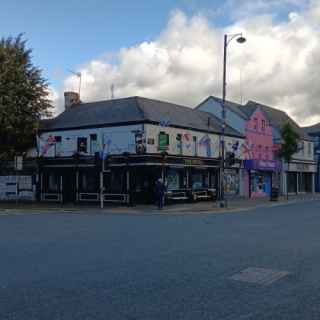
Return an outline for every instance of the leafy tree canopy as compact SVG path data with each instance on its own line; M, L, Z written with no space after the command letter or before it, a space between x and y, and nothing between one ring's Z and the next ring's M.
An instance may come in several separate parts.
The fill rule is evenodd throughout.
M42 70L32 64L32 50L26 47L26 41L21 34L16 37L0 38L0 158L11 158L17 154L21 154L34 145L34 136L41 118L50 116L52 107L49 98L48 82L42 77Z
M279 153L280 157L282 157L285 161L289 163L291 161L293 154L295 154L298 150L298 143L299 137L298 133L294 130L290 124L291 123L285 123L281 129L282 144Z

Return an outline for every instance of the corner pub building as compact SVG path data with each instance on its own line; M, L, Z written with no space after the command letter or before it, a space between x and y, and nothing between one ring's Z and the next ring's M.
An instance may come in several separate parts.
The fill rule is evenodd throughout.
M213 114L165 102L139 97L133 97L86 103L82 103L75 92L65 92L65 111L55 118L43 121L38 134L39 174L39 197L41 201L72 202L99 202L101 198L106 202L115 202L127 204L140 203L152 203L154 199L154 186L157 178L163 178L167 186L167 197L173 200L196 200L214 197L218 191L220 162L219 153L221 122ZM233 146L243 144L243 135L227 125L225 141L226 152L232 152L236 161L241 159L241 153L235 150Z

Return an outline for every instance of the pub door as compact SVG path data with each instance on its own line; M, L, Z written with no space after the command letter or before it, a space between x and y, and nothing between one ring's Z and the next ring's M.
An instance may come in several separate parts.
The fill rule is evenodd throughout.
M143 203L150 204L155 203L156 199L155 198L155 183L158 178L161 177L161 169L157 167L139 167L137 168L132 168L131 175L130 184L130 188L132 200L136 203Z
M76 176L75 171L69 168L68 170L63 170L62 175L62 189L63 203L72 203L76 202Z

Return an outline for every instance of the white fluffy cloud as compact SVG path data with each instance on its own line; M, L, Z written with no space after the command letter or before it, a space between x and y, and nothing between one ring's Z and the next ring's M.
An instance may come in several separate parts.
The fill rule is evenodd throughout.
M194 107L210 94L221 96L222 72L222 42L224 33L243 32L247 39L246 43L241 45L234 41L229 44L227 69L228 73L227 98L238 101L254 100L284 109L301 124L307 124L320 120L319 104L320 92L318 88L320 81L320 31L318 25L320 18L320 5L318 1L303 1L291 0L253 1L240 1L245 9L241 15L236 18L232 24L224 28L216 28L203 13L188 17L182 11L176 11L171 14L167 26L157 38L150 42L143 42L135 46L121 49L116 55L116 59L95 59L79 68L82 73L82 86L81 97L83 101L90 101L110 98L110 87L113 83L115 97L121 97L135 95L161 99ZM289 13L287 19L274 19L274 15L269 12L270 6L274 8L281 3L293 5L298 9ZM71 76L64 80L64 90L77 90L78 80L76 76ZM58 99L58 109L62 111L62 100Z

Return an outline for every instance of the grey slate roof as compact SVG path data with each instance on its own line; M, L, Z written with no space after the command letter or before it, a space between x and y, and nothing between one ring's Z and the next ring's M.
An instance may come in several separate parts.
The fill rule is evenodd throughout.
M295 131L295 132L299 134L300 138L307 140L312 140L298 124L285 112L281 110L253 101L248 101L247 104L239 106L243 112L247 114L248 117L250 117L258 107L265 113L272 125L274 127L279 130L280 130L284 123L289 122L292 127Z
M320 134L320 123L318 123L316 124L311 126L305 127L303 127L304 131L308 134L312 136L319 136Z
M213 115L209 113L179 105L151 99L135 96L132 97L79 104L75 105L63 112L55 118L41 122L40 131L49 131L90 127L100 126L104 126L128 123L141 123L145 122L158 123L164 119L169 119L169 125L209 132L221 133L221 121ZM243 137L239 132L227 125L225 132L228 135Z
M289 117L287 113L283 111L260 103L253 101L249 101L244 105L233 102L226 100L225 104L226 108L232 111L245 120L249 119L258 107L264 112L271 123L276 129L280 130L284 123L289 122L293 128L299 135L302 139L307 140L314 140L310 136L307 131L300 127L293 119ZM223 99L214 96L210 96L196 107L197 109L204 103L209 99L213 99L221 104ZM314 126L314 129L320 131L320 123Z
M226 109L227 108L237 114L242 118L246 120L248 120L249 119L247 114L242 111L240 107L243 105L227 100L225 102ZM222 99L214 96L210 96L207 98L196 107L195 109L199 109L200 108L202 104L204 104L207 100L212 99L221 104L222 103Z

